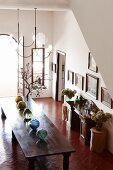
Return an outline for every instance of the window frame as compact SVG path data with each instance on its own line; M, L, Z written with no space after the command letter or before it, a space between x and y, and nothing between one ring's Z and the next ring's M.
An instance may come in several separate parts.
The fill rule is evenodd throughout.
M44 82L45 68L45 48L43 47L39 48L32 48L32 83L34 80L34 75L33 77L34 73L33 67L34 61L33 56L34 58L33 53L34 55L33 51L36 50L41 50L42 48L42 84L44 87Z

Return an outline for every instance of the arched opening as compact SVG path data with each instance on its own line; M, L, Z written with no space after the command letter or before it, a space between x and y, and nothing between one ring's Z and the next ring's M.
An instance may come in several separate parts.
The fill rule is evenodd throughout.
M17 44L15 40L13 39L8 35L0 35L0 97L2 97L15 96L17 93L17 70L18 58L16 50Z

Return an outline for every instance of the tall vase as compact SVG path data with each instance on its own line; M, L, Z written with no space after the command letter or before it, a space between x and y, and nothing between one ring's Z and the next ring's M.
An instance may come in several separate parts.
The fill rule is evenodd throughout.
M29 99L29 94L27 94L26 97L26 101L30 100Z
M65 96L64 100L66 101L64 102L71 101L71 99L67 96Z
M96 129L97 131L101 131L102 129L102 127L103 123L101 122L97 122L96 125Z

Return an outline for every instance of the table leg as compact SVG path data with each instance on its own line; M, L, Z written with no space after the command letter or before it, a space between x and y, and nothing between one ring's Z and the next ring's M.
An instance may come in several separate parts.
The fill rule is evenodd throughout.
M35 166L34 161L35 163L35 158L29 158L28 161L29 161L28 170L35 170Z
M17 140L15 136L13 130L12 132L12 142L17 143Z
M1 114L2 112L1 117L2 119L6 119L5 113L4 112L2 108L1 109Z
M72 154L70 153L64 153L63 156L63 170L69 170L69 156Z

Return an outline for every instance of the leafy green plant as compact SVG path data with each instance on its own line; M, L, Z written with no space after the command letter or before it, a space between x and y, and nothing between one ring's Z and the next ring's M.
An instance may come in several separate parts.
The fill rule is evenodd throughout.
M70 100L73 96L74 98L75 93L76 95L76 90L72 90L68 88L62 90L62 95L66 95Z
M97 130L101 129L104 122L105 122L112 117L112 114L108 113L104 113L103 110L99 110L98 112L94 113L93 114L91 117L91 118L96 124L96 128Z

